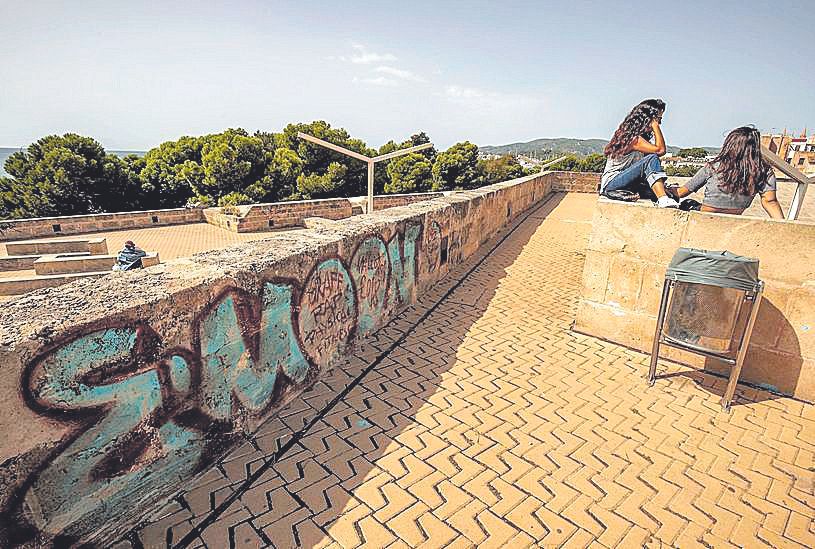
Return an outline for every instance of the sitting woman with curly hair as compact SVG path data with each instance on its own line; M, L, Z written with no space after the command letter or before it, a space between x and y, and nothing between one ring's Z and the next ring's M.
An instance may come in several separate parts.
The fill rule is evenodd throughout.
M641 194L655 196L659 207L678 207L678 203L666 193L665 186L667 176L662 168L659 157L666 153L665 141L660 127L666 104L661 99L647 99L635 106L619 126L604 151L607 161L601 180L601 194L622 190L637 192Z
M743 126L735 129L728 134L720 152L712 161L704 166L684 185L668 191L678 199L704 188L704 195L701 211L739 215L750 206L756 194L760 194L762 207L772 219L785 219L776 195L776 180L773 170L761 155L759 130L749 126Z

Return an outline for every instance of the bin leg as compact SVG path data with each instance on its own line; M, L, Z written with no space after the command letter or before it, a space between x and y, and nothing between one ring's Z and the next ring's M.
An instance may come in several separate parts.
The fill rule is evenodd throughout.
M663 326L667 309L668 298L670 289L672 285L670 280L666 279L664 282L657 320L652 349L648 378L648 382L649 386L653 386L655 381L656 371Z
M723 411L729 411L743 364L748 350L750 340L762 298L762 291L759 290L754 296L748 322L740 344L735 364L731 369L726 389L721 402Z

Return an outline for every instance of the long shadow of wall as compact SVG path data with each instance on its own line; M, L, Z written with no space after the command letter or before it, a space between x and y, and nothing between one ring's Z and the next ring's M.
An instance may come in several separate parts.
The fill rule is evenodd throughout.
M383 475L381 481L393 480L377 466L378 461L433 459L434 451L420 439L427 429L440 427L434 412L454 404L460 394L478 394L487 407L495 399L496 386L482 376L446 378L472 328L486 312L502 280L540 224L564 197L554 193L545 203L523 216L503 235L483 246L473 260L457 268L395 319L361 343L359 352L320 380L259 429L246 444L232 452L172 503L157 521L140 526L131 535L146 546L154 539L166 539L168 546L189 547L204 539L211 547L221 543L243 547L274 543L278 546L314 546L326 536L325 531L358 503L351 496L371 476ZM465 421L441 432L449 446L442 452L448 467L458 468L455 455L480 437ZM483 342L483 360L494 360L496 369L511 367L491 343ZM385 488L380 509L372 509L386 516L395 510Z

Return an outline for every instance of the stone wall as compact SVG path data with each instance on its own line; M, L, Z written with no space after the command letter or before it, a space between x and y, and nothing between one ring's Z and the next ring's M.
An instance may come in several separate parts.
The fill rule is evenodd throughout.
M650 205L621 203L600 199L595 212L590 240L586 253L582 290L575 325L576 330L650 353L665 270L676 249L682 247L723 250L760 259L760 277L767 285L741 379L810 401L815 401L815 223L776 221L751 217L657 209ZM725 364L663 346L664 355L681 362L723 373L730 372Z
M558 171L552 172L553 184L552 190L559 191L585 193L599 193L600 173Z
M235 213L224 213L222 208L207 208L204 213L207 222L225 229L236 232L257 232L280 228L303 226L303 219L310 217L321 217L334 220L346 218L352 215L351 205L347 198L336 198L246 205L234 208Z
M207 223L235 232L256 232L282 228L304 226L304 220L308 218L321 218L334 220L343 219L363 212L368 200L364 197L356 197L348 199L341 198L306 200L239 206L229 209L226 214L223 208L209 208L203 211ZM444 196L443 193L415 193L413 194L383 195L374 197L376 210L403 206Z
M218 227L235 232L261 232L280 228L303 227L305 218L318 217L334 220L347 218L364 212L367 202L365 197L337 198L245 205L227 209L227 214L221 207L205 208L185 208L104 214L23 219L19 220L0 221L0 242L46 237L56 237L113 230L146 228L156 226L205 222ZM440 197L446 193L413 193L375 196L375 209L399 207ZM557 190L579 192L593 192L588 174L569 172L550 172L549 177L557 180Z
M399 194L374 196L374 209L376 210L394 207L400 207L427 200L444 196L444 193L415 193L411 194Z
M0 221L0 242L50 236L55 237L66 235L80 234L121 229L129 229L168 225L195 223L204 221L201 209L178 208L172 209L103 214L36 218L6 221Z
M64 547L81 540L105 547L147 510L171 496L180 485L203 470L287 402L295 398L352 349L355 343L379 328L456 265L466 261L484 243L549 193L554 175L543 174L334 222L330 228L272 234L266 239L170 262L155 267L38 291L6 303L0 312L0 394L0 546L44 546L56 540Z

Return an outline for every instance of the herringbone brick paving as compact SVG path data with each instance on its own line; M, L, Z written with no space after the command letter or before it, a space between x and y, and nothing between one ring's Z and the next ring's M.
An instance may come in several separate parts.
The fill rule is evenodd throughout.
M432 308L469 268L464 266L366 343L361 351L266 423L251 439L194 482L174 502L157 512L121 546L168 547L191 540L187 547L531 547L535 546L814 547L815 543L815 407L740 385L731 414L719 411L723 379L664 363L655 388L645 386L648 356L569 331L575 310L594 196L558 195L524 221L482 262L451 295ZM245 482L296 432L300 430L375 359L405 332L409 335L247 489ZM236 500L206 527L194 529L231 495Z

